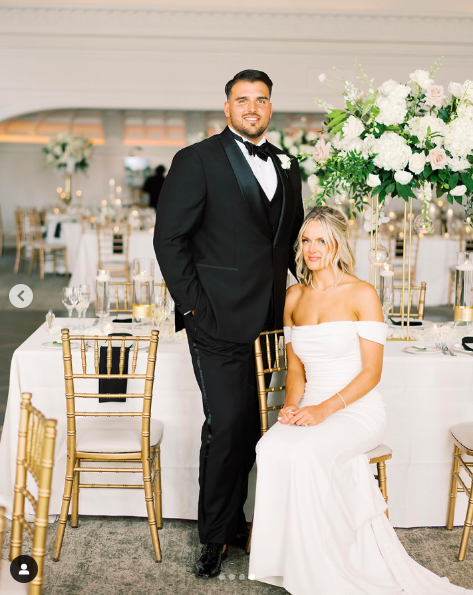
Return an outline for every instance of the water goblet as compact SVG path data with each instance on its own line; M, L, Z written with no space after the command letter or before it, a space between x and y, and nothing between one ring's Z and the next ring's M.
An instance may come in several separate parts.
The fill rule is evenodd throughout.
M69 319L69 328L72 328L72 317L73 311L78 302L78 287L64 287L62 293L62 301L64 305L68 311Z
M165 299L163 295L159 294L154 294L152 300L152 304L153 320L156 328L159 329L162 323L166 317L165 303Z
M78 311L79 319L79 325L80 331L83 331L86 314L88 308L90 303L90 286L87 284L83 284L78 287L78 302L76 306L76 310Z

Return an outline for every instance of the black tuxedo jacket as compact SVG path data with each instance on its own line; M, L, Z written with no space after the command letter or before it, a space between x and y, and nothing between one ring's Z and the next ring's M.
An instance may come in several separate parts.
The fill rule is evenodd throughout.
M282 328L282 324L288 265L294 273L294 244L303 220L303 210L299 167L296 159L292 159L290 169L285 170L281 167L279 157L274 159L278 175L283 185L284 194L280 220L277 230L272 230L256 178L228 128L222 133L181 150L175 156L161 192L157 210L154 244L157 259L168 288L181 315L193 309L196 326L216 338L234 343L250 344L257 338L265 322L272 297L274 306L275 328ZM176 310L176 330L182 329L182 319ZM275 146L271 145L275 155L284 153Z

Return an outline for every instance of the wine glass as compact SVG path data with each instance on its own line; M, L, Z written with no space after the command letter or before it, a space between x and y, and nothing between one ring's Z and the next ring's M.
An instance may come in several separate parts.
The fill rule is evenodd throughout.
M73 328L71 323L73 311L78 302L78 287L64 287L62 293L62 301L64 305L68 311L69 316L70 328Z
M163 295L159 294L154 294L152 300L152 304L153 320L155 325L158 330L161 324L166 317L165 303L165 299Z
M83 284L78 287L78 302L76 306L76 310L78 311L79 321L80 319L79 326L80 330L83 331L86 314L88 308L90 303L90 286L87 284Z

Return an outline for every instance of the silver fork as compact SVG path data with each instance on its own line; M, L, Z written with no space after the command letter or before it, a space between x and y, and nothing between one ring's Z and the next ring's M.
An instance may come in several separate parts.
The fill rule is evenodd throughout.
M455 357L456 357L456 354L451 351L448 347L446 343L443 344L445 349L448 354L449 355Z
M440 343L436 343L435 346L436 348L441 350L443 355L448 355L444 347L444 344Z

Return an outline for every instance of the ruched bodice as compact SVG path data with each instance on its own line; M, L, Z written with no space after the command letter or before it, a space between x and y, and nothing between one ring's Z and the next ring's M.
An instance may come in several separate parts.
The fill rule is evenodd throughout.
M306 376L306 386L302 406L318 404L336 392L341 390L361 372L362 368L360 337L383 344L386 340L387 328L384 323L368 321L337 321L314 325L294 326L290 329L290 333L286 332L286 341L292 341L294 353L298 356L305 368ZM373 390L361 399L365 402L381 398L377 390Z

